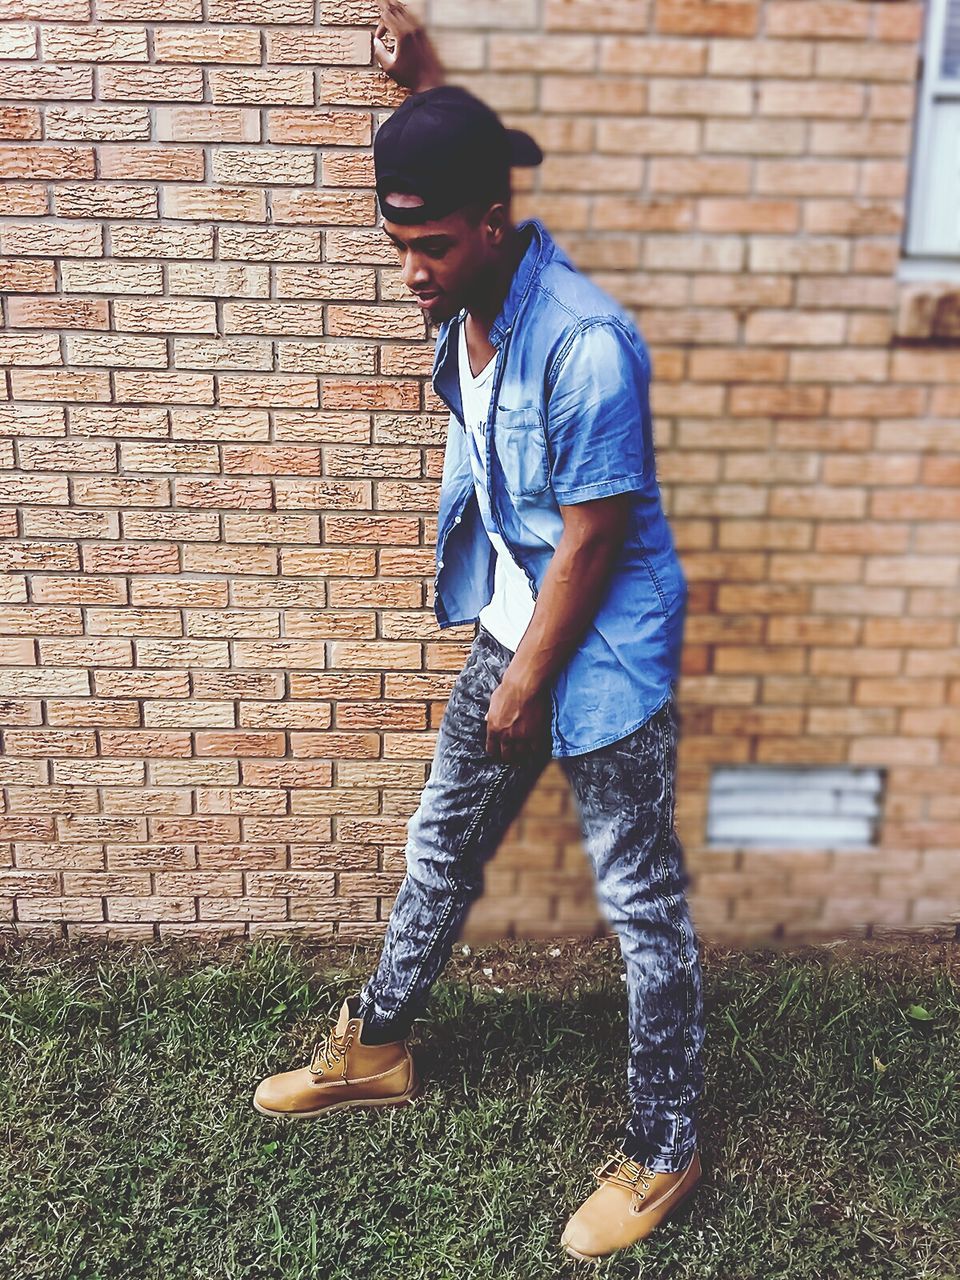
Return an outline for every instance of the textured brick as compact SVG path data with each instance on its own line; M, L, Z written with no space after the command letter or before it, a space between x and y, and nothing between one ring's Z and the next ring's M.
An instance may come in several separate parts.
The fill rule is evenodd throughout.
M154 112L156 136L159 141L186 142L199 142L210 141L222 143L259 141L260 136L259 115L257 111L242 108L188 106L184 107L157 108Z
M38 39L38 30L26 23L13 22L8 20L6 26L0 30L0 56L4 59L32 59L37 55Z
M756 33L760 7L756 0L657 0L655 27L657 31L688 35L748 36Z
M99 71L99 91L104 100L155 101L201 101L203 97L203 73L200 68L186 67L148 67L106 66Z
M766 6L766 30L770 35L827 37L831 36L858 37L867 36L870 28L870 6L848 3L843 0L771 0Z
M709 44L707 69L710 75L773 76L804 78L809 77L813 69L815 46L811 43L803 43L797 40L776 40L768 36L762 40L716 39Z
M146 32L144 28L124 24L110 25L85 25L59 24L41 28L41 45L43 58L48 61L111 62L145 62L147 58Z
M287 71L270 68L256 70L246 69L240 70L217 69L208 72L212 102L217 103L247 103L265 105L312 104L314 100L314 89L310 73L303 71Z
M369 118L359 113L326 109L322 111L288 109L278 108L267 111L268 128L267 137L271 143L368 146L372 139L372 132Z
M70 139L96 141L119 139L134 140L145 140L150 138L150 114L148 109L140 106L126 107L94 107L86 106L81 108L69 107L48 107L45 114L46 138L51 139ZM108 176L101 168L100 176ZM68 176L62 173L56 176Z
M590 76L563 76L546 74L541 79L541 106L544 111L551 112L578 113L619 116L625 113L636 115L645 113L647 106L647 86L638 79L626 77L600 79Z
M49 64L42 65L6 66L0 65L0 98L38 100L54 99L60 101L68 99L93 99L93 67Z
M34 107L0 106L0 137L7 139L39 139L42 135L42 118L40 110Z
M260 64L260 37L257 29L224 29L215 27L167 28L160 26L154 30L154 56L157 63L239 63Z
M287 32L281 28L267 33L267 62L275 64L302 63L311 64L365 64L369 63L370 40L367 31L345 31L334 28L324 30Z
M34 181L49 179L80 178L92 178L94 174L94 155L91 147L43 146L28 148L17 146L0 146L0 175L4 178L29 177Z

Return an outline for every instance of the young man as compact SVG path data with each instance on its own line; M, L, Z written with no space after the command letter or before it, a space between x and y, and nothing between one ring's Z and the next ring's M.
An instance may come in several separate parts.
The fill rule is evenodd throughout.
M344 1107L395 1105L415 1098L420 1088L406 1038L451 950L468 907L482 891L484 866L551 757L559 759L575 796L603 913L618 935L627 977L629 1048L626 1079L633 1110L617 1150L594 1171L599 1185L567 1222L560 1242L572 1257L594 1260L641 1240L694 1189L700 1177L695 1114L702 1090L703 1007L699 946L684 894L688 879L673 821L678 716L676 692L687 589L659 498L649 404L650 356L628 312L576 269L538 218L510 221L510 167L538 164L544 156L530 135L505 128L494 112L463 88L442 84L433 65L430 86L414 92L380 128L373 147L383 229L399 252L403 279L438 330L432 385L450 412L439 506L435 610L440 628L479 621L479 630L445 708L429 777L408 827L405 876L392 910L378 966L359 991L344 1000L337 1023L316 1044L308 1066L270 1076L255 1090L254 1105L267 1115L313 1117Z

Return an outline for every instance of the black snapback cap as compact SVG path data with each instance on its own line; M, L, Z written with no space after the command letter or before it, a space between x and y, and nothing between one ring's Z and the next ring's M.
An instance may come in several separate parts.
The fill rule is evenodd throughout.
M508 179L511 166L536 166L544 160L543 152L532 136L522 130L507 128L496 113L470 91L456 85L440 85L409 96L378 129L374 139L374 161L378 201L383 217L400 224L416 224L438 219L489 192L492 181ZM415 206L396 206L388 201L391 190L419 196L424 204Z

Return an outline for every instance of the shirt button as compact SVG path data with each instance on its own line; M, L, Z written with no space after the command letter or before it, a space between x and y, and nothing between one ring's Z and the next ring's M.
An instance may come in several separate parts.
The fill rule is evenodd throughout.
M443 563L442 559L438 561L438 569L443 567Z
M461 522L461 518L459 515L455 517L454 523L457 524Z

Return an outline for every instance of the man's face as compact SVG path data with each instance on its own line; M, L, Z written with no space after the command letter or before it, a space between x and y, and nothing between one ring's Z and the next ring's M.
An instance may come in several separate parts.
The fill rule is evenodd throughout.
M436 324L457 314L460 309L483 296L482 282L495 258L496 245L506 220L503 205L495 205L490 214L473 227L459 209L441 219L417 224L400 224L385 219L382 227L397 250L405 286L416 296L428 323ZM424 203L420 197L406 193L392 192L389 200L399 206L411 207Z

